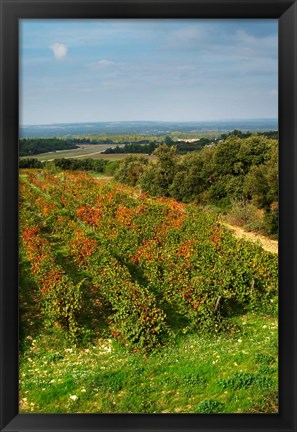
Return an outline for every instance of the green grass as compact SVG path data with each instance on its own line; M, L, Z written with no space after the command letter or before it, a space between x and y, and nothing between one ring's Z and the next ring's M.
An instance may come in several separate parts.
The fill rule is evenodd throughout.
M41 332L36 337L34 327L24 321L27 328L20 361L20 412L53 413L227 413L277 413L278 372L277 363L277 318L250 313L233 319L237 329L234 333L208 337L197 334L179 336L175 341L149 356L130 353L116 341L109 338L97 337L83 346L76 346L67 341L58 328ZM22 317L27 320L25 312Z

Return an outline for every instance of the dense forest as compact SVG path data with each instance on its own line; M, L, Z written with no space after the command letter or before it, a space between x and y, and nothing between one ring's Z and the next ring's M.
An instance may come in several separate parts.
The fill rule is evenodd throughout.
M231 134L227 139L211 147L206 147L199 152L182 156L177 155L176 147L164 145L157 148L154 153L158 157L157 162L149 162L145 157L131 155L122 161L116 173L116 179L128 185L140 185L143 190L154 196L161 196L172 197L185 203L194 202L203 205L214 205L223 209L230 210L233 206L241 207L241 211L248 217L251 211L262 210L263 216L260 221L251 217L252 228L257 229L257 223L261 223L265 233L277 237L278 225L278 141L254 134L247 138L240 138Z

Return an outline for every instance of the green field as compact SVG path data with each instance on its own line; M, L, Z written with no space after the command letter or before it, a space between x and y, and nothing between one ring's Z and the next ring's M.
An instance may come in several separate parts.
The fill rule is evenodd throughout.
M198 334L184 336L162 350L147 357L140 354L133 354L109 338L101 338L84 347L76 347L66 341L63 335L38 334L35 321L33 324L29 305L24 305L26 313L27 336L24 343L25 349L20 361L20 412L65 413L87 412L92 413L136 413L140 412L157 413L278 413L278 396L277 383L278 377L277 358L278 354L277 317L249 314L233 319L241 328L236 333L207 338Z

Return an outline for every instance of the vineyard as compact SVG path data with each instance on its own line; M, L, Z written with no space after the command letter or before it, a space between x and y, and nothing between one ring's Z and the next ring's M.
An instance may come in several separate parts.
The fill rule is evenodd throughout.
M136 188L94 178L81 172L65 171L55 174L43 170L21 170L20 175L20 270L21 338L22 355L25 360L36 348L28 347L28 329L26 321L30 304L30 320L45 334L52 335L56 333L62 335L63 342L76 349L88 349L89 343L95 349L98 340L105 342L108 351L112 343L135 359L156 357L170 348L176 339L197 337L218 340L222 337L234 337L241 333L238 317L245 317L249 314L265 316L265 323L277 315L277 256L265 251L259 246L233 237L229 230L219 223L215 216L207 214L193 205L186 205L169 198L153 198ZM245 387L253 389L253 385L273 386L265 374L264 381L251 373ZM121 408L108 407L96 407L103 412L121 412ZM211 402L205 412L213 412L221 406ZM140 412L151 412L153 408L135 405ZM64 405L64 412L76 412L75 408ZM24 397L23 412L30 411ZM122 390L121 386L111 392L118 395ZM224 380L222 386L234 385ZM26 383L20 389L26 394ZM27 286L32 287L32 293L28 292Z

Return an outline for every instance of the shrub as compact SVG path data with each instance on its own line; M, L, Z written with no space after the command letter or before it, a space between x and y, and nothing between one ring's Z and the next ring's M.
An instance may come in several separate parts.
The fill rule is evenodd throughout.
M228 213L226 217L227 222L233 225L244 227L248 230L259 232L263 231L263 215L261 211L256 208L253 204L234 203L231 209Z
M196 412L204 414L219 413L223 411L224 405L223 403L212 399L208 399L199 403L194 410Z

